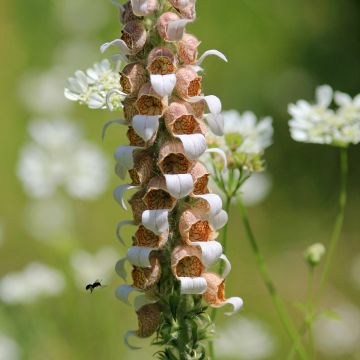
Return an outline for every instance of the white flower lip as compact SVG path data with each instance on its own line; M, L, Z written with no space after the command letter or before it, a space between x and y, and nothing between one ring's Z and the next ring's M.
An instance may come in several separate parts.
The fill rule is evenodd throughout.
M124 257L120 259L116 262L115 268L115 272L125 281L126 281L127 273L125 268L125 264L128 259L126 258L128 257Z
M206 291L207 287L207 283L205 279L202 277L181 277L177 278L179 279L181 285L181 289L180 290L181 294L202 294Z
M128 249L127 256L128 261L133 265L145 268L151 267L149 256L150 256L151 252L158 250L155 248L147 247L133 246Z
M117 161L117 165L119 165L118 169L120 178L124 179L126 175L126 171L132 169L134 165L133 152L136 150L142 149L142 147L134 146L130 146L122 145L117 148L115 152L115 158Z
M125 55L129 55L131 52L131 51L127 45L123 40L119 39L115 39L115 40L108 42L105 43L100 46L100 49L101 53L104 53L109 47L114 46L118 48L119 48L120 52Z
M226 211L224 210L220 210L219 212L214 215L210 216L209 220L211 224L214 228L216 230L218 230L225 226L228 221L228 215Z
M103 126L102 131L102 141L104 141L108 127L112 125L112 124L125 125L127 124L126 120L120 119L114 119L116 120L111 120L106 122Z
M142 293L142 290L126 284L124 285L118 286L115 291L115 294L118 299L128 305L130 305L129 298L130 294L134 292L138 292Z
M196 65L200 66L201 64L205 59L207 57L210 55L214 55L218 57L223 60L223 61L228 62L228 61L225 55L219 51L214 49L215 50L208 50L203 53L199 58L196 64Z
M115 199L121 206L124 210L127 210L127 207L124 198L124 194L126 191L138 188L140 187L128 184L122 184L124 185L120 185L114 189L113 194L113 195Z
M174 20L169 22L167 26L167 36L170 42L171 41L180 41L182 38L184 34L186 25L192 22L192 20L186 19L181 19L177 20Z
M194 195L195 198L199 198L205 200L208 204L208 209L210 217L214 216L218 214L222 211L222 200L220 196L216 194L208 193L210 194L206 194Z
M159 120L160 116L135 115L132 121L132 125L136 133L142 138L146 141L148 141L157 133L159 125Z
M124 245L125 245L125 243L120 234L120 232L121 228L125 225L135 225L135 222L132 220L123 220L118 223L116 229L116 236L119 241Z
M205 242L192 242L192 246L196 246L200 247L201 251L201 260L205 267L208 268L213 264L219 259L221 258L223 249L221 244L219 242L215 241L209 241Z
M124 341L126 346L130 348L132 350L138 350L142 348L140 347L134 346L129 343L129 338L132 337L138 337L137 334L137 332L132 330L129 330L124 336Z
M194 185L193 180L191 174L176 174L174 175L166 174L164 175L166 182L166 186L168 191L174 198L179 199L183 198L190 194L193 190Z
M156 303L157 301L156 299L152 298L145 294L141 294L141 295L136 296L134 300L134 307L135 311L137 311L144 306L150 304Z
M191 134L189 135L176 135L176 137L180 139L183 145L185 153L190 160L195 160L199 158L205 151L207 148L206 140L203 134Z
M152 87L155 91L158 94L162 97L170 96L172 93L175 87L176 83L176 74L168 74L164 75L156 74L150 74L150 79Z
M169 227L168 216L169 210L167 209L162 209L158 210L145 210L142 214L142 224L148 229L152 231L157 235L160 235L165 232L168 231Z
M243 305L243 300L239 297L232 297L225 300L225 301L218 305L213 305L213 307L220 308L228 304L232 305L233 309L232 311L223 313L227 316L231 316L233 315L241 309Z
M225 279L227 277L231 270L231 264L226 255L222 254L218 258L225 262L225 266L224 270L222 274L219 274Z

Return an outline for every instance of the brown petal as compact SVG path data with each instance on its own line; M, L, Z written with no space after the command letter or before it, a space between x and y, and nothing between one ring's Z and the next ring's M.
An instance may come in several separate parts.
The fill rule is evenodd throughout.
M178 43L177 48L178 46L178 55L180 59L180 60L186 64L192 65L196 63L197 58L198 54L198 47L201 43L194 35L188 34L185 33L182 39Z
M144 246L148 247L159 248L165 245L167 241L168 235L168 234L155 235L153 232L146 228L142 225L140 225L134 236L134 241L133 245L136 246Z
M165 178L162 176L156 177L151 179L148 185L146 193L143 199L145 204L149 210L168 209L172 209L176 204L177 200L168 193Z
M136 96L141 86L147 82L147 75L146 70L142 64L138 63L133 63L126 65L121 73L120 82L123 92L127 93L132 95L130 96Z
M153 304L148 304L143 306L136 312L138 317L138 325L139 329L137 330L136 335L141 338L145 338L151 336L158 328L160 324L161 318L161 306L157 303Z
M137 134L132 126L129 126L127 133L127 137L129 140L131 146L134 146L145 147L145 141Z
M150 262L152 266L151 268L143 268L134 266L132 272L133 286L140 289L147 291L153 289L156 284L159 280L161 275L161 269L159 260L156 254L152 254L150 257Z
M179 96L185 99L195 96L201 95L201 77L198 76L195 70L190 67L185 67L178 70L176 74L176 89Z
M203 295L204 300L210 305L219 305L223 303L226 299L225 298L225 280L218 275L214 273L204 273L203 272L202 277L206 279L207 283L207 289L205 293Z
M208 187L209 173L205 165L198 161L197 161L191 170L191 174L193 178L194 183L193 194L197 195L202 194L208 193L209 192Z
M142 199L146 191L142 189L134 194L130 199L129 201L128 201L132 209L134 221L136 224L140 224L142 220L142 213L146 210L146 206L143 201Z
M178 15L172 12L164 12L159 18L157 22L157 29L159 34L161 38L165 40L169 40L167 33L167 30L168 24L170 21L179 20L180 18Z
M152 74L159 74L163 75L175 73L176 69L176 57L169 48L165 47L157 47L150 52L148 56L148 63L147 70Z
M192 163L185 155L183 146L180 140L175 139L164 142L162 145L159 152L159 157L158 164L163 174L184 174L189 173L189 171L192 166Z
M196 7L194 3L190 3L188 6L180 10L181 15L185 18L193 20L197 19L196 18Z
M178 277L199 277L203 272L205 268L201 261L201 251L198 247L190 246L178 246L173 250L172 255L171 264L174 275Z
M121 12L120 21L124 24L126 24L128 22L135 20L139 20L139 18L133 13L132 8L131 2L130 0L124 4L123 5L123 9Z
M135 54L142 50L145 44L147 39L147 35L146 30L142 22L138 20L134 20L127 23L126 24L123 29L121 38L127 45L133 54Z
M182 239L186 244L191 245L192 242L207 241L213 240L217 234L208 221L205 215L199 211L195 209L188 209L182 213L179 222L179 229Z
M129 170L129 174L133 185L145 185L149 181L153 174L153 166L154 168L153 156L149 153L145 151L138 151L133 154L134 160L134 168Z
M161 115L166 105L165 101L153 90L150 83L145 83L141 88L138 95L138 98L135 105L140 115Z
M123 103L123 111L125 119L126 120L129 122L131 122L134 116L139 114L138 110L136 109L135 104L137 99L135 98L127 97L123 100L122 105Z

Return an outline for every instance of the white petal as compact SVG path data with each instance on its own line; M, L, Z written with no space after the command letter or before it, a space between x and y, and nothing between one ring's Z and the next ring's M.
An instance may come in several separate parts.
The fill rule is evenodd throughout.
M142 214L142 224L148 229L152 231L157 235L159 235L165 232L169 229L168 215L169 211L165 209L161 209L159 210L145 210Z
M206 242L192 242L193 247L194 246L198 246L201 248L202 256L201 258L202 262L206 268L208 268L213 264L220 258L221 258L223 249L221 244L219 242L215 241L208 241Z
M201 64L206 57L210 55L214 55L218 57L223 60L223 61L228 62L228 61L225 55L219 51L217 50L207 50L201 55L197 62L197 65L201 65Z
M130 348L132 350L138 350L142 348L138 347L134 346L129 343L129 338L132 337L138 337L136 331L128 331L124 336L124 341L126 346Z
M102 132L102 141L104 141L108 127L113 124L125 125L127 124L126 120L120 119L115 119L117 120L112 120L108 121L103 125Z
M195 65L189 65L196 73L201 72L205 71L204 70L201 66Z
M206 114L205 118L206 118L208 125L210 129L213 134L219 136L223 136L224 132L224 119L222 113L216 114L208 113L210 114Z
M130 54L131 50L129 49L127 45L123 40L119 39L115 39L115 40L102 44L100 48L101 53L104 53L110 46L114 46L118 47L121 53L126 55Z
M209 218L211 224L214 228L216 230L220 229L224 226L225 226L228 221L228 215L226 211L224 210L219 211L219 212L212 216L210 216L210 220Z
M151 267L149 256L152 251L156 250L155 248L145 247L133 246L128 249L127 256L127 258L132 265L141 267L145 268L147 267Z
M188 99L188 102L193 103L195 103L203 100L206 102L209 109L210 113L215 114L220 114L222 110L222 107L220 99L214 95L210 95L206 96L195 96Z
M202 294L206 291L207 287L207 283L205 279L202 277L193 277L195 278L187 277L180 277L178 278L181 284L181 294Z
M117 238L124 246L125 244L121 236L120 237L120 232L121 228L125 225L135 225L135 222L132 220L125 220L121 221L117 224L116 233Z
M223 261L225 262L225 267L223 273L219 275L224 279L227 277L231 270L231 264L226 255L222 254L219 258Z
M121 258L123 259L118 260L115 266L115 270L118 275L125 281L126 281L127 273L125 268L125 264L127 260L127 257Z
M220 308L228 304L230 304L233 306L233 310L230 312L226 312L225 315L230 316L231 316L235 313L240 310L240 309L243 305L243 301L241 298L237 297L232 297L227 299L222 303L218 305L212 307L215 307Z
M203 134L191 134L189 135L176 135L176 137L180 139L183 145L185 153L190 160L195 160L199 158L205 151L207 147L206 140Z
M325 107L329 106L332 101L333 93L333 92L332 88L328 85L323 85L316 88L316 98L318 105Z
M216 194L208 193L210 194L194 195L195 198L200 198L206 201L208 204L210 216L214 216L218 214L221 210L222 212L222 201L221 197Z
M191 174L177 174L173 175L168 174L164 175L166 182L166 186L168 191L174 198L179 199L183 198L190 194L193 190L194 183Z
M115 158L117 162L123 169L128 170L132 169L134 165L133 152L133 151L138 149L142 149L141 147L135 146L128 146L122 145L117 148L115 152ZM125 177L124 171L120 171L121 178Z
M150 0L131 0L131 4L133 13L137 16L140 17L148 15L148 1Z
M112 111L114 110L111 100L111 97L114 95L116 95L120 97L120 102L121 100L121 99L127 96L128 95L119 90L114 88L114 89L109 90L106 95L106 104L109 110Z
M157 302L157 299L151 298L145 294L143 294L136 297L135 296L134 303L134 307L135 311L137 311L143 307L143 306Z
M122 285L118 287L117 286L115 293L116 297L123 302L128 305L130 305L129 299L129 295L133 292L141 292L141 290L132 286L128 285Z
M159 125L159 120L160 116L135 115L133 118L132 122L132 126L137 134L146 141L148 141L153 137L155 133L157 133Z
M139 188L139 186L136 186L128 184L122 184L124 185L120 185L114 189L113 194L114 197L117 202L121 205L124 210L127 210L126 204L124 200L124 192L125 192L132 189Z
M352 101L351 97L347 94L342 92L336 91L335 94L335 101L337 105L341 106L345 106L349 105Z
M167 30L167 36L170 42L171 41L180 41L182 38L185 30L185 26L189 23L193 21L192 20L186 19L180 19L178 20L171 21L168 23Z
M223 161L223 168L222 172L224 175L227 171L228 170L227 165L227 158L225 153L224 150L223 150L219 148L210 148L205 151L207 153L215 153L221 156L221 157Z
M151 74L150 77L151 84L156 93L160 95L162 97L170 96L171 95L176 84L176 74L169 74L165 75Z

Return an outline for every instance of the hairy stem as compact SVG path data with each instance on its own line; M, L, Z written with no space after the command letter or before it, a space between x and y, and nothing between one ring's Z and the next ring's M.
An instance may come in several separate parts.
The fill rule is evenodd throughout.
M301 340L293 323L286 309L285 305L276 288L272 280L261 252L256 240L249 221L246 209L240 199L240 212L247 236L256 259L256 262L262 279L271 297L274 306L281 321L299 356L303 360L309 359L308 358L306 351L302 344Z

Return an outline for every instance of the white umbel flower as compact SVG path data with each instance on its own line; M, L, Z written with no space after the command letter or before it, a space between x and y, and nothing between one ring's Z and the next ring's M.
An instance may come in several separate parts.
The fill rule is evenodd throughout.
M123 99L120 86L120 76L117 69L112 69L110 62L106 58L99 63L96 63L84 72L80 70L76 71L73 77L68 78L64 93L66 98L72 101L76 101L82 104L86 104L90 109L105 109L116 110L121 107L121 100ZM112 96L108 97L110 92L114 92Z
M0 360L16 360L20 359L20 347L16 341L6 335L0 333Z
M241 116L236 110L231 110L224 112L223 111L225 139L227 141L229 137L237 136L240 139L234 139L238 144L236 151L249 154L259 154L272 144L272 136L273 134L272 121L271 117L266 117L257 121L257 118L253 112L249 111L244 112Z
M56 119L51 121L39 120L31 122L29 126L29 131L32 141L25 145L21 150L17 173L27 193L33 198L43 198L53 196L59 187L63 187L70 196L82 199L93 199L102 193L108 183L108 164L105 157L98 147L87 141L83 140L80 129L74 124L64 119Z
M9 304L22 304L31 303L42 297L59 295L63 290L65 286L65 280L63 274L57 270L40 263L34 262L26 267L23 271L10 273L3 276L0 282L0 299Z
M326 84L316 89L316 103L312 104L304 100L300 100L295 104L290 104L288 110L292 118L289 122L291 136L295 141L322 144L329 144L343 147L351 144L356 144L360 142L360 96L358 95L353 99L347 94L339 92L335 92L335 96L332 88ZM329 108L334 99L338 107L336 110Z

